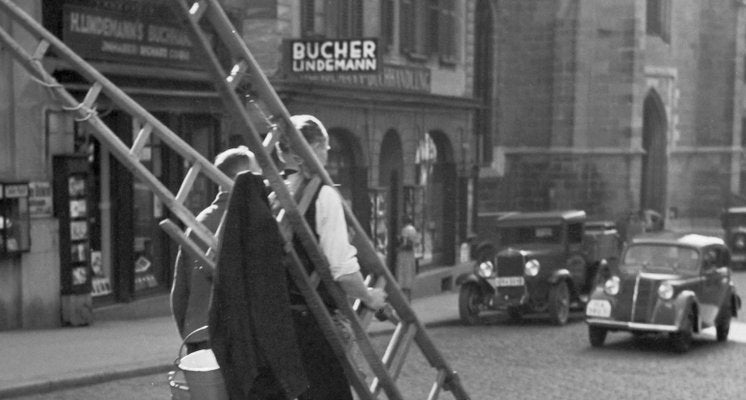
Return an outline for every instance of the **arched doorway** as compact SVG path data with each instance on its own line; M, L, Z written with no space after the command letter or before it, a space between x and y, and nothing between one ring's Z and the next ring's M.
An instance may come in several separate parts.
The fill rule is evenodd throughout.
M372 236L377 249L385 254L387 264L391 268L395 263L395 253L400 223L400 207L402 196L402 185L403 155L401 142L399 134L394 130L388 130L384 136L379 157L379 174L378 178L379 186L371 192L373 213Z
M351 208L361 226L367 226L369 222L367 190L367 168L360 143L353 133L345 129L339 128L328 129L330 146L326 168L332 180L337 186L343 198Z
M418 146L415 163L417 183L421 191L419 203L423 204L420 208L422 215L415 215L415 224L421 236L421 254L418 254L421 271L433 267L455 264L455 242L457 211L457 190L458 186L456 168L453 158L453 150L449 139L442 131L431 131L423 136Z
M644 100L643 109L643 119L642 142L644 153L642 160L642 172L640 192L640 209L652 209L664 215L666 204L667 172L667 120L664 105L656 92L651 90Z

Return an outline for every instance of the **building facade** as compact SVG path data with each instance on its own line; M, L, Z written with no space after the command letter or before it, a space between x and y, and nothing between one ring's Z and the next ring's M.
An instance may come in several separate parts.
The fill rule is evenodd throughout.
M228 0L221 2L291 113L311 113L323 120L332 138L328 170L353 211L392 266L402 219L411 216L422 238L418 253L420 273L436 274L445 269L443 287L449 286L448 271L462 256L458 249L470 234L475 201L478 116L485 111L474 95L475 1L303 1L283 0L255 2ZM5 195L0 198L22 239L0 253L0 330L52 326L74 322L64 315L66 297L89 288L92 308L167 293L171 283L176 247L157 225L170 211L97 141L85 121L77 120L0 47L0 181ZM171 12L166 1L34 0L18 5L209 160L222 150L244 142L199 65L199 54L176 19L161 18ZM317 67L294 68L292 43L313 47L326 42L352 46L362 42L375 44L375 72L352 66L343 71L321 71ZM174 152L152 138L140 161L175 192L188 168ZM143 125L107 98L99 98L96 104L97 115L128 145ZM61 59L48 55L43 64L67 90L82 99L91 85ZM196 212L209 204L218 189L199 179L186 205ZM0 14L0 26L31 50L37 44L6 16ZM2 219L2 238L10 238L10 220ZM310 51L304 55L309 59L320 56ZM25 215L19 222L11 211Z
M492 42L496 60L493 78L497 81L491 151L486 154L480 170L479 211L538 210L556 208L580 208L597 218L616 219L638 209L655 209L665 217L667 227L717 226L720 210L742 194L742 150L744 55L744 5L742 1L597 0L502 0L491 3L495 31Z

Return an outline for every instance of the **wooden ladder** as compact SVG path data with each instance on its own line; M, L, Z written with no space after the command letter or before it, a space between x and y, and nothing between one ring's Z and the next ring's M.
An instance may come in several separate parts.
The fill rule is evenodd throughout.
M278 217L288 253L293 262L289 272L304 296L360 399L377 399L383 390L388 399L403 399L396 383L412 343L418 347L434 371L435 378L427 398L436 400L442 390L450 391L457 400L469 399L456 372L452 370L430 338L351 210L345 204L345 214L358 239L355 244L361 260L367 260L367 283L386 290L390 307L386 315L396 328L383 355L378 354L366 332L373 315L358 302L350 305L344 292L333 282L328 263L304 217L312 194L320 184L333 184L328 174L301 135L290 122L290 115L243 41L216 0L190 1L170 0L174 10L184 21L197 47L202 50L206 69L211 75L228 111L242 126L246 141L256 157L282 209ZM92 127L92 134L125 167L152 190L177 219L210 248L205 254L174 221L165 220L159 225L191 256L214 268L214 251L218 243L217 236L204 226L184 204L198 176L203 176L227 189L233 188L233 181L168 128L10 0L0 0L0 10L37 40L36 46L30 53L0 26L0 41L36 82L47 88L62 107ZM140 162L140 154L151 137L157 137L181 157L190 167L178 191L175 195ZM280 173L271 156L271 152L280 135L287 135L287 139L317 176L297 201L289 192ZM144 123L132 145L126 146L99 117L95 108L96 101L103 94L119 108ZM369 383L363 375L351 348L346 345L316 290L320 280L324 282L339 308L350 321L355 337L354 343L373 375ZM75 98L44 68L41 60L50 53L63 60L89 83L90 87L81 102ZM297 237L314 265L316 272L309 276L292 245L293 234ZM232 64L226 69L216 54L205 27L215 34L219 46L226 50ZM253 94L248 102L236 90L248 84Z

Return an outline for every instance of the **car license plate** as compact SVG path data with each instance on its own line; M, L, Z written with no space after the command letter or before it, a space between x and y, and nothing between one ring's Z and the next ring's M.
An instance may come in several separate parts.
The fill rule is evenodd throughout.
M505 287L520 286L524 285L524 278L520 276L516 277L499 277L495 278L495 285L498 287Z
M586 315L593 317L609 317L611 313L611 306L609 302L605 300L599 300L595 299L590 301L587 305L586 310Z

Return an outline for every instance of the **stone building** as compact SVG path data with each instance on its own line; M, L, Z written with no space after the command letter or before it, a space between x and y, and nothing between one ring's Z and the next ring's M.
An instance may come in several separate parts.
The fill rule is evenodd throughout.
M742 193L742 142L744 58L744 5L743 1L695 0L502 0L490 3L495 30L492 42L495 62L491 77L495 82L494 113L489 117L496 123L480 166L479 212L563 208L582 208L594 217L614 219L636 209L654 209L664 215L668 227L717 226L719 211Z

